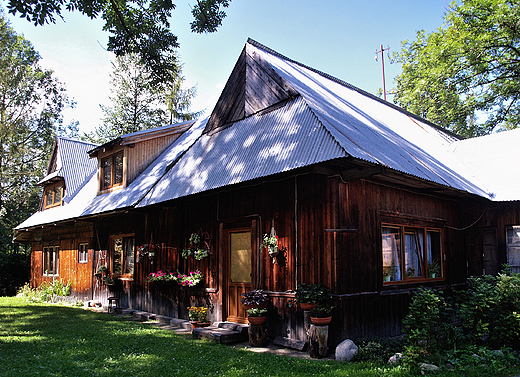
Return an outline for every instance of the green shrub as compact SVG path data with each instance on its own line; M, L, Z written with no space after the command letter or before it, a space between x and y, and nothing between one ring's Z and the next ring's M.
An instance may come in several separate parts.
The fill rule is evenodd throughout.
M404 331L406 339L410 346L417 348L417 352L423 351L429 353L441 349L451 348L457 338L457 332L452 323L452 311L445 299L441 296L442 292L437 293L431 290L420 288L413 296L409 308L409 312L403 321L405 327Z
M480 345L487 345L494 348L505 346L520 348L520 274L511 273L506 270L497 277L487 276L468 279L468 290L458 293L455 305L466 337L470 343Z
M395 354L403 351L404 346L404 342L402 338L367 338L357 339L355 343L360 348L353 361L385 363L388 362L389 358Z
M490 334L490 346L509 346L519 350L520 346L520 274L512 274L508 276L504 274L498 274L495 290L497 299L493 319L493 330Z
M28 283L18 290L18 296L23 296L29 299L34 300L39 300L53 303L55 296L68 296L71 294L71 290L72 282L70 281L65 284L61 281L56 279L51 282L44 282L36 289L32 289Z
M488 339L493 313L493 309L496 305L495 289L496 279L492 276L486 275L486 276L470 278L467 279L467 290L457 293L456 308L465 336L470 343L480 345L485 343Z

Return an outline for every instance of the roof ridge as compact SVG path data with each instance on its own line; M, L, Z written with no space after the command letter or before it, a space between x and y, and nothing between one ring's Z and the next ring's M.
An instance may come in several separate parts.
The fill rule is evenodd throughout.
M449 130L442 127L404 109L373 94L351 84L343 80L324 72L294 60L248 37L247 43L268 53L290 62L298 65L322 76L330 80L348 88L399 111L406 115L417 119L428 124L429 125L458 139L463 139L462 137Z
M87 145L93 145L95 146L100 145L95 143L82 140L73 138L71 137L56 135L57 139L65 140L66 141L75 142Z

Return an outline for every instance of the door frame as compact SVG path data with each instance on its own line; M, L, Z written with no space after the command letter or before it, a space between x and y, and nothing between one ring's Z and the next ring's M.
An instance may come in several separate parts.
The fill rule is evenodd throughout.
M230 277L229 259L230 255L229 244L229 235L234 232L247 231L251 231L251 288L255 289L257 284L258 270L259 266L258 249L258 222L255 218L250 220L228 222L221 222L219 225L219 250L221 273L219 302L221 314L221 320L225 321L229 318L228 307L229 294L228 289L228 284Z

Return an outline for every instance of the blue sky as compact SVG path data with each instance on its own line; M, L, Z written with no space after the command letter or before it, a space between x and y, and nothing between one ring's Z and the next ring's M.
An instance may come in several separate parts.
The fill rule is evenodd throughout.
M185 2L176 2L177 8L172 12L171 25L172 32L178 36L180 45L179 51L184 67L183 73L189 86L196 85L198 94L192 103L192 110L204 110L209 115L248 37L257 41L292 59L332 75L374 94L382 87L381 64L374 61L374 52L382 45L389 46L392 52L400 49L401 41L414 38L418 30L432 31L441 26L450 1L442 0L376 0L354 1L324 0L320 1L272 0L233 0L227 10L227 15L221 28L214 34L192 34L189 25L191 21L190 5L196 0L185 0ZM14 29L31 41L42 57L41 66L53 69L56 75L67 87L69 96L77 101L76 109L66 110L65 121L76 120L80 121L80 131L89 132L101 123L100 104L110 105L108 97L110 93L109 76L112 56L104 49L108 35L102 32L103 20L93 20L76 13L65 13L65 22L58 20L56 24L36 27L26 20L8 15ZM387 90L392 86L393 79L400 71L399 65L385 64Z

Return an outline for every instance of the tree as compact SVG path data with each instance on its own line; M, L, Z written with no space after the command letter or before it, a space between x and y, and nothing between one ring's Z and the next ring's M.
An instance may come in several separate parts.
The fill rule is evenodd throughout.
M168 19L176 5L170 0L31 0L8 0L8 12L31 21L36 25L42 25L56 22L56 17L62 18L62 10L73 11L78 11L92 19L100 17L106 22L102 29L111 33L107 46L108 50L114 52L118 57L129 53L137 54L142 64L147 65L153 73L155 80L159 82L172 78L173 68L168 57L179 46L176 36L171 33ZM197 33L214 32L221 25L223 18L227 15L220 9L228 6L230 0L198 0L191 10L195 19L191 25L192 31Z
M14 31L8 23L0 8L0 266L3 270L0 275L6 276L15 272L12 268L13 254L24 251L19 246L12 244L13 228L38 209L41 193L36 184L42 177L45 170L55 135L66 130L62 123L61 112L68 103L64 87L53 75L52 71L42 69L38 64L40 57L29 41ZM0 293L5 293L5 287L0 287ZM13 279L2 279L12 283Z
M169 113L169 123L172 123L176 121L186 121L194 119L203 114L203 111L195 112L190 112L191 101L196 95L196 88L194 87L184 89L183 86L185 79L181 74L181 70L180 68L172 82L165 85L165 96L166 106Z
M401 52L395 55L397 60L402 63L402 74L396 78L397 86L394 102L410 111L459 134L466 137L486 134L495 130L516 128L520 118L520 22L520 2L504 0L463 0L452 3L445 17L445 22L443 26L430 34L420 31L415 41L404 41Z
M91 141L99 143L104 143L125 134L162 126L175 121L192 119L200 113L189 113L190 102L195 94L195 88L182 89L181 85L184 79L180 74L182 69L178 66L176 54L170 57L175 73L172 79L161 83L155 82L151 69L143 65L136 54L130 54L116 58L112 63L113 69L111 75L112 95L110 99L113 105L109 106L100 105L104 113L103 124L92 133L85 137Z

